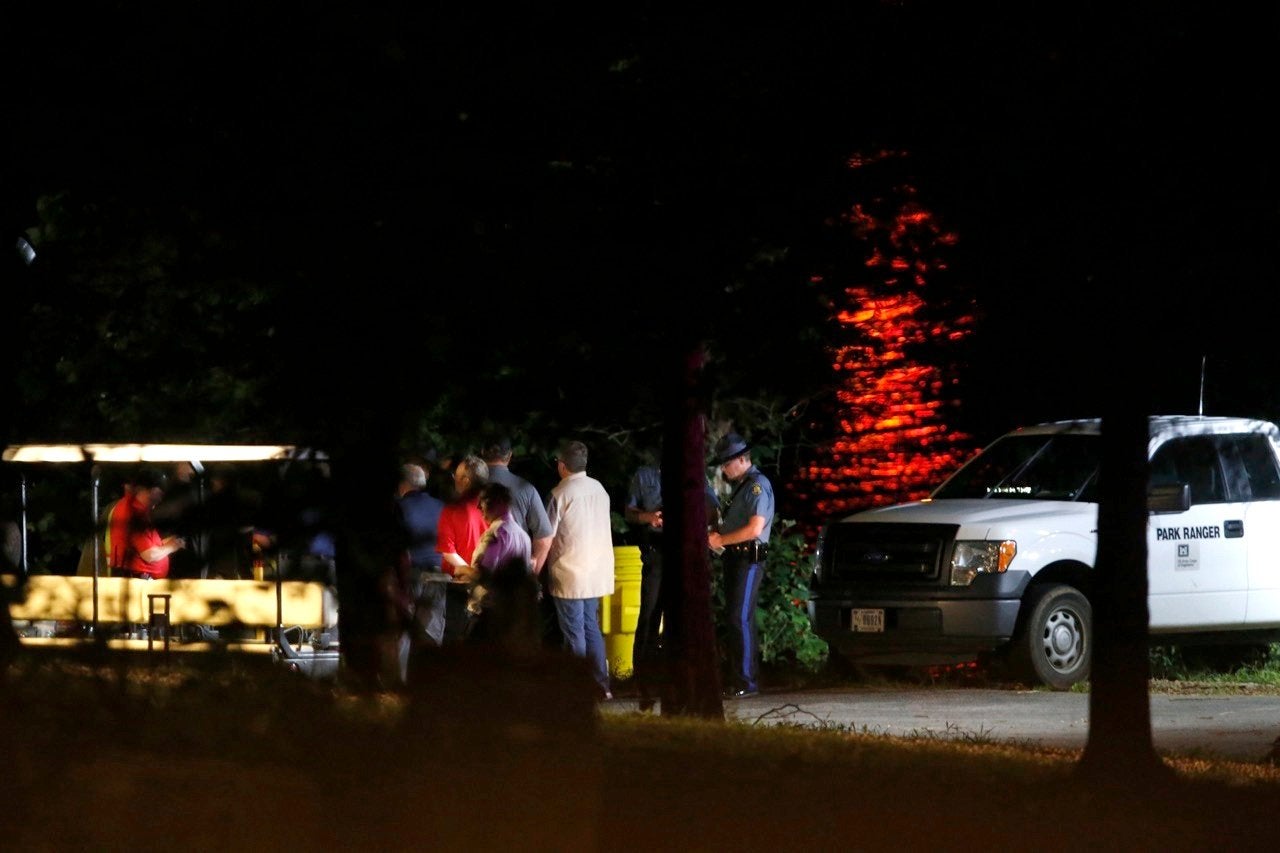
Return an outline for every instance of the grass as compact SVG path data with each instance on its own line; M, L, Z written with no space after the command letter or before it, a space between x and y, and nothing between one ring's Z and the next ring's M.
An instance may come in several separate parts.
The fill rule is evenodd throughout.
M472 850L863 850L1118 849L1135 850L1272 849L1267 828L1280 802L1280 772L1268 765L1169 757L1178 784L1158 790L1100 790L1075 778L1076 752L994 740L988 732L918 732L903 738L838 726L766 725L625 713L597 714L589 693L559 659L497 663L476 658L440 668L420 694L368 693L290 676L259 661L224 657L160 668L110 660L26 656L9 668L0 691L0 754L9 757L0 785L0 835L11 849L171 850L176 847ZM937 673L932 684L977 674Z

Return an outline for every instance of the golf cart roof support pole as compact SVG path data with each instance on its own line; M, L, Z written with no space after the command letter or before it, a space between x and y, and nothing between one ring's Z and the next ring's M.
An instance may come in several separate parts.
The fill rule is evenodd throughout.
M91 505L92 517L91 521L93 561L92 608L92 619L90 629L91 634L96 638L97 634L99 614L99 569L103 537L97 528L99 521L99 492L101 477L100 469L95 465L92 471L91 490Z
M275 571L276 579L276 596L277 610L276 643L279 647L283 633L283 614L282 591L282 554L277 550Z
M27 525L28 503L27 483L25 473L20 471L19 476L20 531L20 563L22 578L26 578L30 575L28 544L28 530Z
M205 530L197 528L197 532L191 537L194 541L190 543L197 557L200 568L200 578L208 578L208 550ZM197 517L202 519L206 518L205 513L206 498L205 467L198 462L194 462L193 466L196 470L196 497Z

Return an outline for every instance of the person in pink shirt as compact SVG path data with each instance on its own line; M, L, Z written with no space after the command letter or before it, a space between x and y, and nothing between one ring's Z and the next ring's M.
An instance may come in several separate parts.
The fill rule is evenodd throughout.
M458 569L457 576L469 580L472 584L468 609L474 617L469 624L467 637L469 641L493 643L506 650L527 652L537 649L539 630L537 603L538 586L534 577L531 539L525 529L513 519L513 493L503 483L489 482L481 492L479 503L488 524L473 555L472 566Z

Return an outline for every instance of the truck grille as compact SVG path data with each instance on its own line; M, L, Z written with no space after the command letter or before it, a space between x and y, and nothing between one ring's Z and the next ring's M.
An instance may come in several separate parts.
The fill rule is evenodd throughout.
M835 523L826 528L821 541L820 556L823 580L852 582L877 581L904 583L937 581L941 575L944 558L948 559L959 526L950 524L862 523Z

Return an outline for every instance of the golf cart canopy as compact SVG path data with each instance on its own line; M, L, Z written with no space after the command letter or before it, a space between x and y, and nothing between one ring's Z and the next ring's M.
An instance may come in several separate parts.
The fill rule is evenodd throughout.
M2 461L24 463L67 463L100 462L134 463L149 462L188 462L192 463L305 459L324 459L326 455L308 449L287 445L162 444L98 444L29 444L11 445L3 451Z

